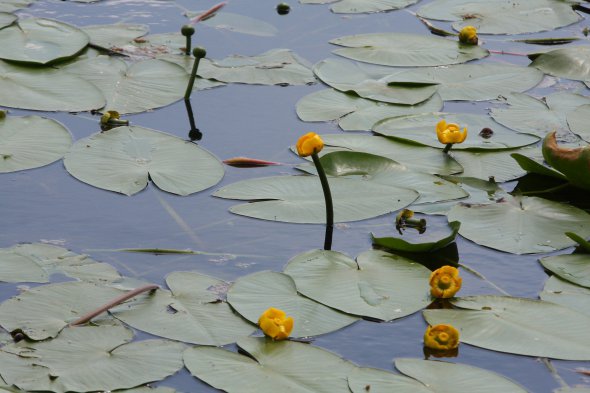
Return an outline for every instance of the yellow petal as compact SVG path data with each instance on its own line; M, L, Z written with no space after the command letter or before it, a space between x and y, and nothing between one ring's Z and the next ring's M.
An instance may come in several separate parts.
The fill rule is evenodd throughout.
M323 141L319 135L313 132L310 132L300 137L296 145L297 150L298 154L302 157L306 157L311 155L315 153L319 153L323 148L324 144Z

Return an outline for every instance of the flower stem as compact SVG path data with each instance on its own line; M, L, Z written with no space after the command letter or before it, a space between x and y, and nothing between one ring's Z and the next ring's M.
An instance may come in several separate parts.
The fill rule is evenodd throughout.
M331 193L328 182L326 174L317 153L313 153L311 156L317 170L322 186L325 199L326 213L326 230L325 235L324 250L331 250L334 221L333 205Z
M200 59L206 57L206 52L204 48L197 47L193 50L193 54L195 58L192 70L184 97L185 100L189 100L191 95L194 84L195 79L197 75L198 66L199 66Z
M448 153L452 147L453 145L452 143L448 143L443 150L443 153L448 154Z

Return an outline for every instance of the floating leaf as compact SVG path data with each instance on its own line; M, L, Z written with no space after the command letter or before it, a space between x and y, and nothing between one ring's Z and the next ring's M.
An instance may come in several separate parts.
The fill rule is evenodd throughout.
M583 46L579 46L557 49L547 52L530 56L533 60L530 66L537 68L547 74L563 78L584 81L590 80L590 46Z
M590 115L590 104L586 104L579 107L573 111L567 114L567 122L572 132L576 134L585 141L590 143L590 130L588 126L588 119Z
M503 0L476 1L470 0L436 0L420 8L417 12L420 17L454 22L452 27L459 31L466 25L475 26L480 34L521 34L552 30L578 22L581 18L567 2L556 0L530 0L519 2L507 2Z
M184 353L184 361L186 366L193 375L214 387L230 393L269 393L276 392L279 386L281 390L296 393L331 393L348 391L347 376L356 366L332 353L312 345L289 341L273 341L269 339L244 337L238 341L239 348L250 356L246 356L220 348L196 347L187 349Z
M528 134L516 133L511 130L500 125L485 115L469 114L426 113L415 115L401 116L382 120L373 125L373 131L382 135L413 142L433 147L443 148L445 146L438 141L435 129L437 122L444 119L449 123L456 123L462 128L468 128L468 137L464 142L453 146L453 150L470 149L487 149L498 150L525 146L538 142L539 138Z
M43 111L63 111L76 112L102 108L105 104L105 99L99 89L90 83L66 72L49 68L26 67L14 65L0 60L0 75L4 75L0 80L0 106Z
M262 313L270 307L274 307L282 310L294 319L294 325L290 337L302 337L315 336L337 330L356 322L358 318L336 311L299 294L291 277L282 273L262 271L239 278L230 288L227 295L228 301L233 308L252 323L257 324Z
M408 81L401 83L387 80L390 70L385 68L364 69L353 63L332 59L328 59L319 62L314 66L313 70L317 77L330 86L342 92L354 92L361 97L394 104L414 105L424 101L431 97L437 90L436 82Z
M485 49L476 45L463 45L456 40L414 34L392 33L375 33L346 36L331 40L330 43L342 46L347 48L334 50L333 53L351 59L379 65L407 67L448 65L462 63L488 56L489 52Z
M428 280L430 276L430 270L420 264L399 256L379 251L367 251L359 255L355 261L336 251L312 250L296 256L288 262L284 271L293 278L300 293L328 306L352 314L387 321L403 317L413 313L428 305L431 301L428 290Z
M227 30L233 32L264 37L268 37L275 36L278 32L276 27L262 20L243 15L225 12L217 12L212 17L199 21L199 25L203 25L222 30ZM189 12L185 15L191 19L201 14L203 11L197 11L193 12Z
M421 252L426 253L435 251L445 247L454 242L460 227L460 222L455 221L448 224L452 232L445 237L435 241L416 243L412 243L398 237L395 238L391 237L375 237L374 234L371 234L373 245L385 248L389 250L407 252Z
M0 12L5 12L10 13L16 11L20 9L25 8L36 2L36 0L3 0L0 4Z
M212 195L227 199L251 200L254 202L234 206L229 210L236 214L267 220L297 223L326 223L325 200L319 178L315 176L276 176L271 177L245 180L226 186L217 191ZM408 205L418 197L417 192L403 188L355 179L331 178L329 182L333 199L335 222L343 222L356 221L374 217L389 213Z
M573 241L563 233L573 231L590 237L590 215L582 210L575 207L535 197L506 197L493 203L476 205L464 204L458 204L447 214L449 221L461 221L461 227L459 233L463 236L481 245L499 250L516 254L537 253L559 250L574 245Z
M590 288L590 254L580 253L575 253L573 254L566 254L544 257L539 260L543 267L547 269L563 279L584 287Z
M211 277L192 272L173 272L165 279L171 291L161 290L138 296L134 301L126 303L110 311L114 316L132 327L156 335L180 341L204 345L223 345L234 342L238 337L250 335L256 329L234 313L226 302L222 301L228 283Z
M584 314L590 317L590 288L586 288L561 279L555 276L551 276L545 283L543 290L539 296L542 300L562 305Z
M437 111L442 109L443 103L439 95L435 94L427 100L415 105L398 105L385 103L362 98L352 94L343 93L333 89L325 89L308 95L299 100L296 107L299 118L304 121L328 121L337 120L340 127L344 130L364 130L369 131L376 122L382 119L391 117Z
M81 181L97 187L129 195L135 194L145 188L149 178L162 190L180 195L187 195L209 188L221 180L224 172L222 164L210 153L194 144L164 133L137 126L123 126L79 140L73 146L63 162L69 173Z
M333 13L350 13L352 14L380 12L400 9L416 3L419 0L300 0L300 3L305 4L315 4L336 3L330 7Z
M181 355L185 345L163 340L147 340L130 343L134 332L122 326L85 326L65 329L56 339L36 343L23 341L3 347L0 351L0 373L5 381L22 389L36 391L40 390L60 393L69 392L108 391L132 387L154 381L158 381L178 371L183 365Z
M542 162L521 154L517 153L512 153L511 157L516 160L520 167L524 169L528 173L532 173L550 177L561 180L566 181L568 180L564 175L557 171L549 167L545 166Z
M76 55L89 44L89 37L81 30L75 27L59 21L41 18L30 18L28 19L20 19L16 25L0 29L0 58L6 60L37 64L47 64L69 58Z
M0 12L0 29L10 25L15 22L18 18L17 16L11 13L5 12ZM1 8L4 5L0 5Z
M53 120L36 116L16 117L8 116L0 120L0 173L12 172L27 169L35 168L47 165L62 158L72 144L72 138L68 130L61 124Z
M116 24L95 25L85 26L81 28L90 38L90 43L103 48L110 49L117 48L128 44L135 39L143 36L147 34L149 30L149 26L142 24L132 24L118 23Z
M590 334L587 328L590 323L590 317L554 303L529 299L497 296L476 296L450 300L459 310L424 310L424 317L430 325L450 323L461 331L461 342L492 350L531 356L571 360L590 360Z
M483 180L488 180L491 178L497 182L504 182L517 179L527 173L511 158L511 154L516 152L525 153L531 152L527 147L526 149L495 151L476 151L462 150L458 149L451 152L452 156L464 169L460 176L476 178Z

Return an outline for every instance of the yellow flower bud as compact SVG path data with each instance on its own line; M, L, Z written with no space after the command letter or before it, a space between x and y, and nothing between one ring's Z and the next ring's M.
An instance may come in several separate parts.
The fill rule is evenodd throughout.
M313 132L310 132L300 137L296 145L298 154L302 157L306 157L311 155L315 153L319 153L323 148L324 144L323 141L319 135Z
M454 326L443 324L432 326L428 326L424 335L424 345L428 348L436 350L447 350L457 348L459 344L459 332Z
M464 26L459 33L459 41L464 44L478 45L478 40L477 31L475 27L473 26Z
M462 283L462 279L459 275L459 271L455 267L449 266L444 266L431 273L430 278L431 293L434 298L451 298L460 290Z
M437 135L439 142L445 144L449 144L462 143L466 139L467 135L467 128L464 128L462 133L458 124L452 123L448 123L443 119L438 122L436 128Z
M275 340L282 340L287 338L292 331L294 322L292 317L287 317L285 311L271 307L262 314L259 319L258 324L263 332L268 336Z

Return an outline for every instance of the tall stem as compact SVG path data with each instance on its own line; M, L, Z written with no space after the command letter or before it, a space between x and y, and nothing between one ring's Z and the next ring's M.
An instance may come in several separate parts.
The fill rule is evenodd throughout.
M317 153L313 153L311 156L317 170L322 186L325 199L326 213L326 229L324 246L324 250L331 250L333 232L334 222L333 204L332 199L331 193L328 182L327 177Z
M206 57L206 52L204 48L197 47L193 50L193 54L195 58L192 70L187 88L184 97L185 100L189 100L191 95L194 84L195 79L197 75L198 66L199 66L200 59Z
M446 143L444 150L443 148L443 153L447 154L450 150L451 149L453 144L452 143L448 143L447 145Z

